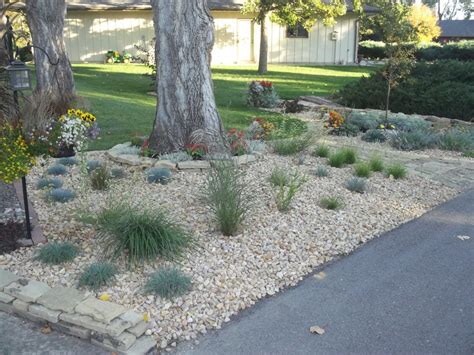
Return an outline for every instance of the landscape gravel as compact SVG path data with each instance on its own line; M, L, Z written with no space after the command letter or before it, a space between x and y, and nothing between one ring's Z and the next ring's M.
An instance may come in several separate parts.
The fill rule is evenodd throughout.
M345 188L345 181L352 176L352 166L340 169L327 167L330 176L321 178L310 173L319 165L325 165L325 159L307 156L301 166L302 159L265 154L261 160L241 167L252 204L240 233L230 237L224 236L217 230L208 206L202 202L201 192L206 180L206 171L176 171L168 185L146 183L145 171L132 167L123 167L127 172L125 179L115 179L107 192L95 191L86 185L79 166L72 167L64 178L64 187L77 192L77 198L67 204L45 202L44 191L35 190L34 183L54 161L45 161L28 176L30 194L46 237L50 240L70 241L80 246L82 252L73 262L61 265L45 265L32 259L38 247L22 248L10 254L0 256L0 265L20 275L45 282L50 286L76 286L81 272L88 265L101 259L101 246L98 242L94 228L79 217L92 215L104 207L120 201L140 208L147 207L164 209L178 222L193 233L197 246L180 261L179 267L193 279L190 293L171 301L142 293L148 275L168 263L161 260L130 270L122 260L115 261L120 271L113 284L100 290L98 295L106 291L110 296L110 300L149 315L151 321L150 334L154 334L161 348L176 346L177 341L190 340L212 328L219 328L239 311L254 304L261 298L274 295L286 287L295 285L317 266L349 253L367 241L416 217L457 194L456 190L416 176L410 176L401 180L390 179L377 172L368 180L368 192L364 194L352 193ZM297 195L287 213L281 213L276 208L273 191L268 179L274 166L306 174L307 181ZM338 211L326 210L319 206L320 199L327 196L340 196L345 207ZM117 167L101 152L90 152L88 158L106 160L109 167Z

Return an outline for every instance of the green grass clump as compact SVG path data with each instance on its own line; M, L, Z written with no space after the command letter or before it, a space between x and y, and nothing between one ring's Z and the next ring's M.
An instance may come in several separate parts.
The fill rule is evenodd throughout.
M158 183L164 185L171 181L172 175L170 169L166 168L158 168L155 167L148 169L146 173L148 183Z
M276 154L284 156L294 155L298 153L302 152L308 148L312 144L313 138L310 133L307 133L284 139L279 139L271 141L271 146Z
M111 176L109 171L107 167L104 165L100 165L100 166L91 171L91 173L89 174L91 186L93 190L105 190L109 187L110 183Z
M474 150L469 151L465 152L463 154L464 157L474 158Z
M96 226L104 255L114 261L118 257L126 256L129 264L139 264L148 261L154 261L159 257L161 257L172 260L182 256L186 249L192 245L192 238L190 234L173 221L163 212L159 210L137 210L125 204L117 204L110 207L106 208L99 213L96 219Z
M353 177L346 181L346 188L351 191L353 192L362 193L366 192L367 188L367 180L364 178Z
M74 199L76 195L74 192L66 189L60 188L55 188L51 190L50 190L46 196L47 200L55 202L64 203L68 202Z
M372 172L370 165L366 163L359 163L354 166L354 175L358 177L368 178L371 176Z
M116 267L112 264L108 263L100 263L94 263L90 265L85 269L81 275L78 283L79 287L85 287L89 288L93 290L97 290L102 287L107 285L114 278L117 271Z
M78 164L78 160L76 158L72 157L62 157L64 158L59 158L57 161L58 164L69 166L76 165Z
M374 172L382 172L384 169L384 163L382 159L376 156L375 156L370 159L368 165L369 163L370 169Z
M166 299L172 299L184 295L191 287L191 278L180 271L180 270L174 267L165 267L156 272L151 274L144 287L144 292L147 294L154 294Z
M99 168L102 164L102 162L98 160L89 160L91 161L87 161L86 166L87 171L89 174L93 172L95 169Z
M207 182L202 192L203 198L206 201L214 215L214 218L218 225L221 232L225 235L229 236L234 234L238 229L244 220L250 204L248 195L246 192L246 187L242 180L242 174L237 167L231 162L223 161L214 165L210 171L207 178Z
M336 210L342 208L344 204L340 197L325 197L320 200L320 206L326 209L332 210Z
M319 177L324 177L328 176L328 171L326 167L324 166L318 166L313 172L313 174Z
M67 242L49 242L49 243L41 247L35 255L34 259L46 264L60 264L71 261L78 255L79 251L78 247L71 243Z
M284 185L280 185L276 188L275 195L275 199L276 205L279 211L284 212L288 211L291 203L296 194L299 190L306 180L305 176L301 175L297 172L291 175L289 180L286 186Z
M350 148L344 148L340 150L341 155L345 156L344 157L344 163L347 164L353 164L356 162L357 158L357 153L354 149Z
M271 175L269 179L270 183L274 186L279 186L281 185L286 186L288 183L290 178L287 172L288 171L284 169L279 167L275 167L272 171Z
M332 167L338 168L342 168L345 164L345 155L341 152L340 151L330 155L328 159L328 164Z
M48 188L58 188L62 187L63 183L59 178L40 178L36 183L36 188L40 190Z
M330 150L328 146L324 145L320 145L314 150L313 154L314 156L326 158L330 155Z
M387 168L387 176L393 176L394 179L401 179L406 177L408 173L408 172L404 165L400 164L401 163L397 163L392 165Z
M48 168L46 172L50 175L63 175L67 174L67 168L65 165L59 164L55 164Z

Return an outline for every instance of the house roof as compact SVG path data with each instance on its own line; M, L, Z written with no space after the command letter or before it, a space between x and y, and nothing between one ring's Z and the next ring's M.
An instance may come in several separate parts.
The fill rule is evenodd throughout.
M127 10L150 9L151 7L150 0L66 0L68 5L68 10L105 10L109 9L120 10ZM208 3L211 10L240 10L245 1L246 0L208 0ZM371 13L377 12L376 7L364 6L364 11ZM349 12L353 12L353 2L350 0L346 0L347 7Z
M443 20L439 22L442 33L440 37L446 37L467 38L474 38L474 20Z

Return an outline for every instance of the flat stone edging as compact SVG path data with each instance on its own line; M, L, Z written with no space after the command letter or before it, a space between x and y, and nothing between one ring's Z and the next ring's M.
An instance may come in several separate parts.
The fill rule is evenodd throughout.
M73 288L59 287L50 287L44 283L20 277L10 272L0 268L0 311L17 315L37 323L44 323L50 325L52 329L81 338L116 353L135 355L148 354L156 348L156 342L152 337L145 334L148 326L143 316L118 304L99 300L87 293Z

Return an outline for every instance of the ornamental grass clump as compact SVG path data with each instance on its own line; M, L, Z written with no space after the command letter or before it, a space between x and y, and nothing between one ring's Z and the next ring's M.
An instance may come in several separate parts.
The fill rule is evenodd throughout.
M297 171L291 175L288 182L286 186L282 185L277 186L275 190L275 200L278 211L284 212L288 211L292 201L302 186L306 182L306 178L304 175L300 175Z
M63 186L63 181L58 178L40 178L36 183L36 188L39 190L53 188L55 189L60 188Z
M109 169L104 165L100 165L100 166L96 168L89 174L90 182L91 186L93 190L106 190L109 186L111 177Z
M225 235L230 236L237 232L243 221L250 206L249 197L246 191L246 186L242 180L243 177L237 166L230 162L226 161L222 161L215 164L208 174L207 181L203 191L203 198L210 207L212 212L221 232Z
M328 161L329 166L337 168L342 168L345 164L345 160L346 158L344 154L340 151L334 153L329 156Z
M328 146L326 145L320 145L314 150L313 155L315 156L325 158L329 157L330 153L330 150Z
M113 264L105 262L97 262L99 263L94 263L85 268L79 279L78 286L81 287L86 287L93 290L97 290L104 286L108 285L114 278L117 272L116 268Z
M67 168L65 165L59 164L55 164L48 168L46 172L47 172L48 175L54 175L58 176L59 175L63 175L67 174Z
M166 168L158 168L154 167L147 170L146 174L148 183L158 183L164 185L171 181L172 176L171 173L170 169Z
M401 163L397 163L392 165L387 168L387 175L388 177L392 176L395 179L401 179L406 177L408 173L408 172L404 165L400 164Z
M344 205L342 199L338 197L325 197L320 200L320 206L326 209L331 210L337 210L343 207Z
M86 169L89 174L93 172L95 169L99 168L102 164L102 162L98 160L89 160L91 161L87 161L86 165Z
M96 218L96 227L104 256L112 260L121 257L125 257L129 264L142 264L149 261L153 262L159 257L171 260L181 257L184 253L193 243L191 234L186 231L163 212L159 210L139 210L124 204L116 204L102 210Z
M341 155L343 155L344 159L344 163L350 165L356 163L357 159L357 153L354 149L350 148L344 148L340 150Z
M290 177L288 174L287 170L284 169L284 168L276 167L272 170L272 172L269 179L271 184L274 186L285 186L288 184Z
M289 138L281 139L277 139L270 142L271 146L276 154L284 156L294 155L303 151L307 149L311 145L313 140L313 135L308 132L307 133L297 136Z
M77 256L79 252L79 248L73 244L69 242L49 242L49 243L41 247L35 255L34 259L46 264L60 264L68 262L73 260Z
M375 156L370 159L368 165L369 163L370 169L374 172L382 172L384 169L384 163L382 159L379 157Z
M312 173L317 176L320 177L327 177L328 175L328 171L326 167L322 166L317 166L315 170Z
M372 171L370 165L366 163L359 163L354 166L354 175L358 177L368 178L372 175Z
M76 158L72 157L62 157L64 158L59 158L57 161L57 163L62 165L69 166L77 165L78 164L78 160Z
M152 294L157 295L165 299L172 299L183 295L191 289L191 278L175 267L165 267L154 273L151 274L144 287L145 294Z
M361 193L361 194L367 191L367 180L364 178L353 177L346 181L346 188L351 191L354 192Z
M76 194L72 191L66 189L60 188L55 188L51 190L50 190L46 196L47 200L55 202L64 203L68 202L72 200L76 197Z

